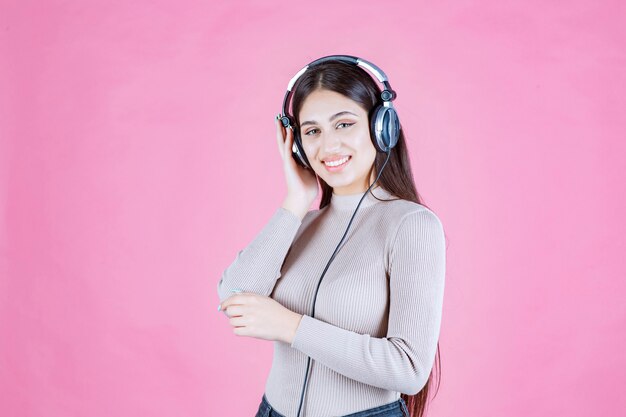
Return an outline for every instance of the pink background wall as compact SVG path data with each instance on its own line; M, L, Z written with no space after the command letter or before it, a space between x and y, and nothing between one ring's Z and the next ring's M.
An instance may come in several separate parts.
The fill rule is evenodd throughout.
M385 70L399 95L396 104L407 136L419 192L442 219L449 240L446 292L441 338L442 386L430 410L430 416L619 416L626 410L626 389L625 219L626 57L623 1L486 1L392 2L383 9L378 1L250 2L160 1L0 1L0 408L4 416L253 416L260 401L272 354L271 342L234 335L225 315L217 311L216 285L223 270L262 227L282 200L286 190L275 140L273 118L279 110L288 80L307 62L326 54L347 53L373 61Z

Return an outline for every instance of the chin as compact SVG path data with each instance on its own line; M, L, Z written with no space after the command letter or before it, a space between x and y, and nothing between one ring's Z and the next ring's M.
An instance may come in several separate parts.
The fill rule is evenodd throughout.
M318 176L328 185L333 188L344 188L348 187L352 184L357 180L355 177L353 172L345 172L340 175L327 172L324 166L320 166L315 169Z
M353 183L352 179L343 180L339 180L331 178L328 182L324 179L329 186L333 188L344 188L349 186Z

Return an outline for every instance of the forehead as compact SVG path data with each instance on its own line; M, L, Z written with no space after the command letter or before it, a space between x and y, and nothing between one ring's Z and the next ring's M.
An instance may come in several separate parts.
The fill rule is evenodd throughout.
M330 115L335 114L340 111L347 110L351 111L357 114L366 114L366 111L355 101L339 93L328 90L315 90L307 96L302 105L300 112L300 120L308 120L313 119L319 121L326 121Z

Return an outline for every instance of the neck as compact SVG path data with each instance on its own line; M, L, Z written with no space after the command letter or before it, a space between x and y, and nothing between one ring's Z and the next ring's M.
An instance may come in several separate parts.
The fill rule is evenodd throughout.
M385 200L393 198L393 196L387 191L381 187L376 185L370 189L364 197L364 192L361 192L353 194L335 194L333 191L330 203L330 208L334 210L343 211L354 211L363 197L363 200L358 208L368 207L380 202L378 199Z

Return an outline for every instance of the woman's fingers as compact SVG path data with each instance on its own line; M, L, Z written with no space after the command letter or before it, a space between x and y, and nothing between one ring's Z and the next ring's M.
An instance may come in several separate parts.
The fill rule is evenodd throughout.
M243 314L243 310L241 305L230 305L225 311L227 316L231 318L234 317L242 316Z
M293 138L293 131L291 128L287 128L289 129L286 129L286 138L284 142L284 155L289 155L290 157Z

